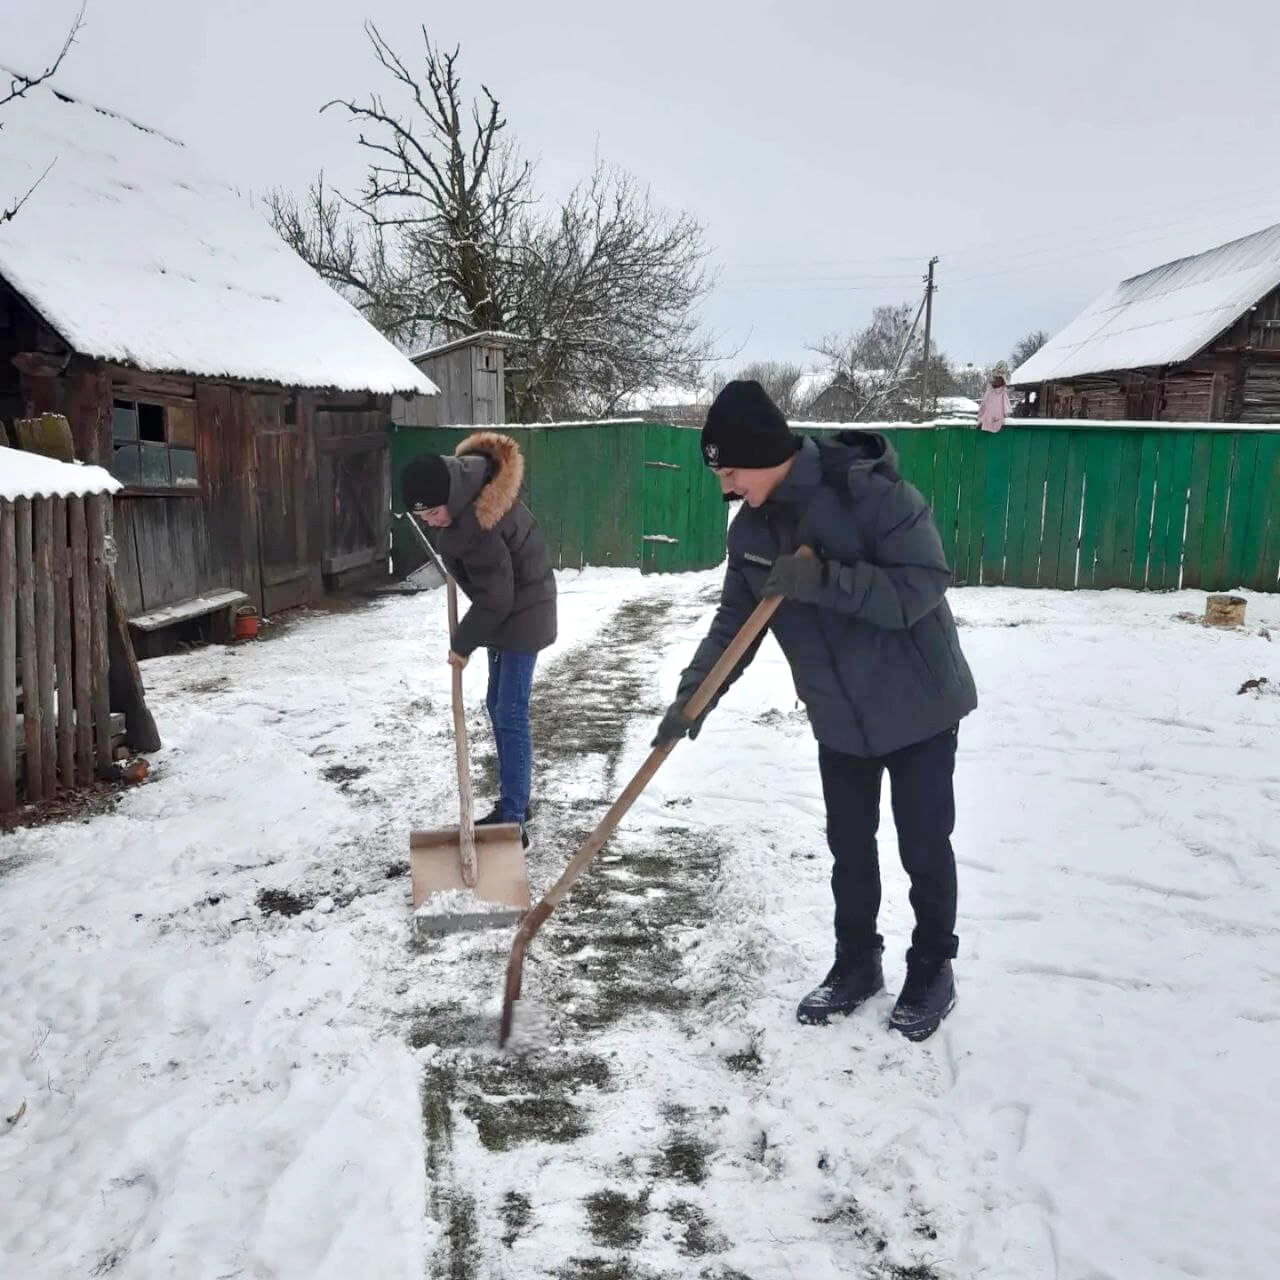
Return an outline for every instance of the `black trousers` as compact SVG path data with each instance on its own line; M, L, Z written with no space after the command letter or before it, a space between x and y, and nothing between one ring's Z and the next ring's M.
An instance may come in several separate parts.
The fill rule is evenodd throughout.
M901 860L911 882L910 899L916 919L911 943L917 955L938 959L955 957L958 943L955 934L957 886L954 854L950 840L955 820L953 779L958 730L954 727L935 737L883 757L864 758L845 754L820 745L819 758L827 816L827 839L834 860L831 880L835 906L835 931L838 955L856 955L881 944L876 924L882 895L877 844L882 778L887 771Z

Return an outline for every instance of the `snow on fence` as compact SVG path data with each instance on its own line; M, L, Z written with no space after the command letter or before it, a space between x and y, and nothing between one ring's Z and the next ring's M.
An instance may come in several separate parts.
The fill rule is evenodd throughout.
M47 799L61 789L86 784L110 765L112 750L108 679L108 620L106 544L110 498L107 493L71 493L54 496L17 496L15 484L7 495L3 482L11 477L0 468L0 812ZM44 466L62 466L39 458Z
M792 423L796 432L822 436L851 428L881 430L896 448L902 473L930 501L957 584L1058 588L1280 590L1280 426L1014 419L999 434L980 433L972 422L892 423ZM558 565L629 565L668 571L708 568L723 558L724 514L715 483L701 463L698 431L663 424L615 422L505 426L526 452L530 505L543 527ZM417 452L453 450L465 427L394 431L392 443L393 475Z

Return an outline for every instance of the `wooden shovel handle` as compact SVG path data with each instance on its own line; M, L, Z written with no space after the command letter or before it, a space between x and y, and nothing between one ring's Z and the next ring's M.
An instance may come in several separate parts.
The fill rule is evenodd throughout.
M617 828L622 819L673 750L677 739L654 748L623 791L593 831L587 836L557 881L523 919L516 932L508 964L499 1043L504 1046L510 1033L514 1002L520 996L524 955L528 944ZM694 723L714 698L739 661L768 625L782 600L782 596L770 596L761 600L686 704L684 714L690 724ZM797 554L812 555L810 548L801 547Z
M459 834L459 853L464 884L473 889L477 881L477 863L474 834L474 810L470 779L468 746L463 695L463 671L451 663L452 687L452 704L460 813ZM457 588L452 575L446 575L450 645L452 649L458 626Z

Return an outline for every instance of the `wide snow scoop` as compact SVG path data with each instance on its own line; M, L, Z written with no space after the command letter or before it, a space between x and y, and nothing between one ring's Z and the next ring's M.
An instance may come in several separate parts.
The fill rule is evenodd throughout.
M421 936L490 927L505 927L519 921L530 905L527 871L519 823L475 826L461 670L452 667L452 707L461 823L455 827L410 832L410 858L414 933ZM449 634L455 636L458 622L457 589L454 579L449 575L412 515L408 517L447 589Z
M621 794L596 827L585 839L560 877L539 902L526 914L515 934L507 968L498 1046L505 1047L512 1032L516 1004L520 998L525 954L529 943L601 849L676 745L674 741L654 748ZM782 596L770 596L762 599L685 706L683 715L691 725L696 723L740 660L768 625L782 600ZM812 555L810 548L800 547L798 555Z

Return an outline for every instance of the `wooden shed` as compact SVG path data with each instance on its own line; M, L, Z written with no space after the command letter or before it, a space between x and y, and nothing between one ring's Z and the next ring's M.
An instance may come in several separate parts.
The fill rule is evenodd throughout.
M435 386L279 240L260 212L202 169L184 146L160 133L42 86L31 92L0 134L0 171L15 190L35 189L15 219L0 228L0 421L55 411L70 420L78 458L102 465L125 485L114 504L117 585L139 636L247 599L265 614L312 600L330 583L385 566L388 547L389 472L387 431L392 394L434 396Z
M1194 256L1171 262L1122 282L1104 294L1014 372L1011 384L1035 395L1028 407L1035 418L1125 421L1280 423L1280 224Z
M428 427L459 424L474 425L500 425L506 423L505 400L505 350L514 335L485 330L427 349L412 357L412 363L440 390L437 396L395 397L391 416L397 426Z

